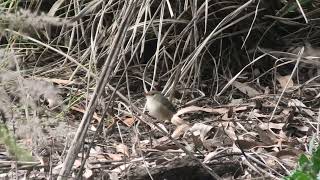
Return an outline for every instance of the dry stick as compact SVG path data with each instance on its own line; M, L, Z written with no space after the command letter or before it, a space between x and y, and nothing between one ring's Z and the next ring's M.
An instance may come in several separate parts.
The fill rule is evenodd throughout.
M137 107L133 104L131 104L132 110L138 113L138 114L142 115L142 118L138 118L142 121L150 126L153 126L157 128L161 133L161 134L166 136L172 141L189 156L195 160L197 162L214 178L218 180L221 180L222 178L210 168L210 167L203 163L188 150L181 144L175 139L173 138L157 124L156 123L152 123L152 119L146 115ZM115 91L120 98L125 102L129 104L130 104L130 101L123 95L113 87L112 86L108 84L108 88L109 88L113 91Z
M137 1L133 2L132 0L128 4L127 9L123 17L117 33L111 46L112 47L110 52L102 70L100 77L92 97L85 113L78 128L75 136L72 143L65 160L62 168L60 171L58 179L59 180L67 179L73 165L76 157L80 149L80 147L83 142L88 129L89 123L95 110L97 103L98 98L100 97L108 81L114 67L114 63L117 59L120 49L129 25L129 21L131 20Z

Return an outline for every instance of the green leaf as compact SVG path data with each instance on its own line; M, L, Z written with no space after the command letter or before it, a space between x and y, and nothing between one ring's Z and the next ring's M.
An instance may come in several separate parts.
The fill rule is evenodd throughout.
M305 172L297 171L293 173L289 178L291 180L310 180L314 179L313 177L309 175L304 173Z
M306 166L309 162L310 164L310 161L306 155L304 154L302 154L299 159L299 166L301 167Z
M313 164L313 169L316 174L318 174L320 170L320 149L318 146L318 148L313 154L311 158L311 160Z

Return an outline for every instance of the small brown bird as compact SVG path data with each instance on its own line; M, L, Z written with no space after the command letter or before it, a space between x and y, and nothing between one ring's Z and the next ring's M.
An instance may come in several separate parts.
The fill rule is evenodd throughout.
M146 107L148 110L150 115L159 120L168 120L170 121L174 114L177 112L176 109L170 101L159 92L157 91L152 91L145 93L145 95L147 100L146 103Z

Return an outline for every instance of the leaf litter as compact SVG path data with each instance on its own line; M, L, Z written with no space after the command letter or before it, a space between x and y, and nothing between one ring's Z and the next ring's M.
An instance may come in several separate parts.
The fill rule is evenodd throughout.
M151 175L155 179L164 179L171 174L178 174L190 177L198 173L199 177L209 177L208 173L186 154L189 152L224 178L239 179L269 178L276 179L289 174L296 165L297 156L304 152L308 154L318 145L319 135L319 48L308 43L287 49L283 52L261 49L254 39L243 44L244 49L238 49L233 36L247 31L234 33L241 18L236 19L237 15L246 18L254 14L264 18L263 22L276 17L267 16L253 5L247 6L252 0L236 9L229 14L228 10L236 7L225 8L225 17L220 17L221 10L216 12L216 5L191 3L174 4L167 1L159 6L158 2L144 8L145 12L140 11L138 17L145 13L145 21L137 21L129 26L126 40L131 46L124 48L115 64L108 64L112 68L108 84L130 99L125 102L117 96L113 100L113 92L106 86L101 99L96 100L98 105L88 126L89 130L74 163L72 177L76 178L78 170L83 167L81 176L86 179L108 176L112 179L149 179ZM7 44L30 55L16 57L13 52L0 56L0 63L7 69L0 72L0 91L1 118L16 134L16 142L29 148L37 158L32 162L20 162L13 158L12 153L1 145L1 177L22 177L30 173L30 178L48 178L57 177L74 134L94 94L93 90L96 85L97 75L101 70L100 61L106 62L106 56L115 48L110 45L120 21L115 15L123 14L121 5L92 2L79 6L80 13L76 17L72 17L73 13L65 13L66 18L76 21L97 16L105 18L99 26L105 28L96 30L97 39L89 30L95 25L87 21L90 28L86 28L84 23L80 23L83 37L74 42L68 28L72 23L66 24L65 31L58 32L60 38L50 41L55 32L47 31L22 34L10 25L3 34L23 37L23 43L16 39L17 44ZM145 98L140 94L152 85L157 89L164 92L177 91L180 97L173 99L179 110L169 122L159 122L155 119L148 125L142 122L146 117L135 109L143 110ZM21 32L43 18L42 26L50 29L50 21L57 26L64 25L64 21L48 17L27 11L22 14L29 24L15 23L18 27L24 25ZM129 62L130 52L134 58L134 47L140 47L136 40L145 32L149 33L141 40L150 41L149 37L158 37L153 58L148 58L149 44L142 43L140 57ZM291 27L286 29L285 23L299 23L284 17L278 21L286 35L266 40L286 41L284 48L276 47L283 50L288 47L288 42L298 43L298 38L289 33ZM160 18L155 20L155 25L148 16L158 7L162 7ZM282 68L301 57L301 64L294 73L291 68ZM61 2L57 1L50 11L52 15L60 11ZM256 27L264 26L256 20L249 32L254 33ZM307 35L299 34L303 37L315 37L311 28ZM96 9L106 6L106 11L96 14ZM173 29L176 34L171 34L171 23L178 24ZM258 56L251 60L252 47ZM126 80L119 78L125 69ZM19 17L7 11L10 18ZM42 42L37 39L44 35L46 39ZM158 127L169 135L159 133ZM176 142L181 143L186 150L178 146ZM268 62L259 65L261 59ZM206 13L204 19L198 16ZM274 9L269 12L276 12L280 9ZM246 64L240 64L244 58ZM103 110L107 104L107 112ZM178 19L171 19L177 15ZM32 46L25 46L31 42ZM268 67L275 59L275 63Z

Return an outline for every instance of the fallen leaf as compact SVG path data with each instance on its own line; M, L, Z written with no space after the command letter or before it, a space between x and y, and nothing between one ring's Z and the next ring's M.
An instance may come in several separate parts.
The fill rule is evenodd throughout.
M290 80L290 76L292 75L281 76L279 75L277 76L277 80L280 84L280 87L283 89L293 87L294 83L293 82L291 78ZM287 84L288 82L288 86Z
M225 132L228 136L229 137L233 140L237 140L237 136L236 135L233 127L229 126L229 127L225 129Z
M154 147L154 149L161 151L174 150L179 150L179 146L178 148L175 144L170 144L166 143L168 144L160 144Z
M306 107L302 102L297 99L290 99L288 103L288 107Z
M270 116L271 115L266 115L258 113L255 109L254 111L249 112L249 115L250 119L259 118L266 118Z
M282 162L287 166L292 168L296 167L296 163L300 153L302 153L297 150L292 150L294 149L290 150L291 149L287 150L281 150L278 152L276 152L275 156L281 160L281 162Z
M82 160L78 159L76 159L73 165L73 168L77 168L81 166L82 162ZM81 156L80 155L80 157L81 157Z
M107 155L106 157L105 153L101 154L98 154L94 156L89 157L87 161L92 163L93 162L99 161L100 162L104 162L108 161L109 157L107 160Z
M153 148L161 151L164 151L168 149L172 149L172 148L172 144L170 144L171 142L169 137L165 136L162 137L157 139L152 140L149 144L152 142L152 144ZM177 149L175 148L176 146L177 145L173 144L175 147L173 149Z
M130 127L134 124L135 120L133 117L128 117L123 120L122 121L123 123L129 127Z
M171 118L171 123L177 126L185 124L189 124L181 118L176 114Z
M195 149L199 149L203 147L204 147L202 142L203 142L200 138L199 136L195 136L192 134L190 134L194 147L193 150Z
M169 132L164 125L165 124L157 123L158 126L164 131L169 134Z
M302 111L305 112L308 116L313 117L315 116L315 112L311 110L306 108L302 108Z
M241 153L242 152L240 148L234 143L233 142L232 151L232 152L237 153Z
M202 144L203 144L203 145L207 150L211 151L216 148L220 146L224 145L221 141L215 138L216 139L208 139L204 140Z
M158 166L164 164L168 161L166 158L164 158L158 157L160 158L156 158L155 162L156 166Z
M45 81L50 82L57 83L55 84L68 85L75 84L75 81L67 80L52 78L43 78L37 77L36 79Z
M288 156L292 156L296 157L302 152L300 152L297 150L281 150L277 152L276 151L275 156L278 158L282 158Z
M290 127L294 127L298 130L302 132L307 132L309 129L309 127L303 126L297 126L293 125Z
M171 139L169 137L165 136L162 137L154 140L156 144L162 144L166 143Z
M259 95L263 93L258 92L256 89L255 89L251 87L246 83L242 83L237 81L233 81L232 85L236 88L241 92L249 96L250 97L254 97Z
M248 110L250 107L251 106L240 106L242 107L237 107L232 110L235 112L239 112Z
M213 152L211 152L207 154L204 158L203 163L209 163L210 160L214 158L214 156L218 153L215 151Z
M236 140L235 143L240 149L247 150L258 146L262 146L264 144L255 141L241 140Z
M121 153L127 156L128 158L129 156L129 149L126 145L122 144L118 144L116 147L116 152L117 152Z
M93 171L87 168L86 167L85 172L82 176L87 179L91 178L93 174Z
M256 127L256 129L259 135L260 139L263 143L263 144L268 146L269 145L275 144L276 141L274 135L268 130L270 129L265 130L265 131L258 127Z
M111 159L115 161L119 161L123 159L123 155L121 154L117 154L107 153L107 154Z
M176 113L176 117L177 116L187 113L201 111L210 113L219 114L223 114L227 113L229 109L227 108L206 108L195 106L189 106L184 108L183 108L177 111L179 112Z
M276 129L281 130L285 124L286 123L274 123L271 122L267 123L262 123L258 126L263 130L265 130L270 128L271 129Z
M90 131L95 132L97 129L95 126L91 125L90 127Z
M268 156L264 158L264 160L265 164L269 167L276 167L278 163L277 164L276 158L272 157L268 157Z
M244 103L244 99L232 99L230 103L227 105L234 106L238 106L243 104Z
M117 173L113 172L109 173L109 176L110 180L119 180L119 177Z
M153 124L150 125L150 126L152 130L156 130L161 131L157 128L159 127L161 128L161 130L165 131L166 133L170 133L169 132L163 124L159 123L157 123L158 127L157 127Z
M53 174L59 174L60 170L63 166L63 163L59 164L52 169Z
M125 164L121 165L116 168L111 170L111 172L116 173L121 173L122 172L131 166L128 162L127 164Z
M71 107L71 109L78 112L85 113L85 109L77 107ZM94 112L93 117L95 119L99 122L101 121L101 117L100 117L95 113L97 112Z
M200 136L200 140L203 142L208 132L210 132L210 130L214 127L201 123L196 123L188 130L193 133L194 136Z
M312 110L308 109L307 108L305 104L297 99L291 99L290 101L289 99L288 106L289 107L300 107L302 111L311 117L313 117L315 114Z
M187 124L183 124L178 126L177 127L174 131L171 136L173 138L177 138L179 137L189 130L190 126Z

